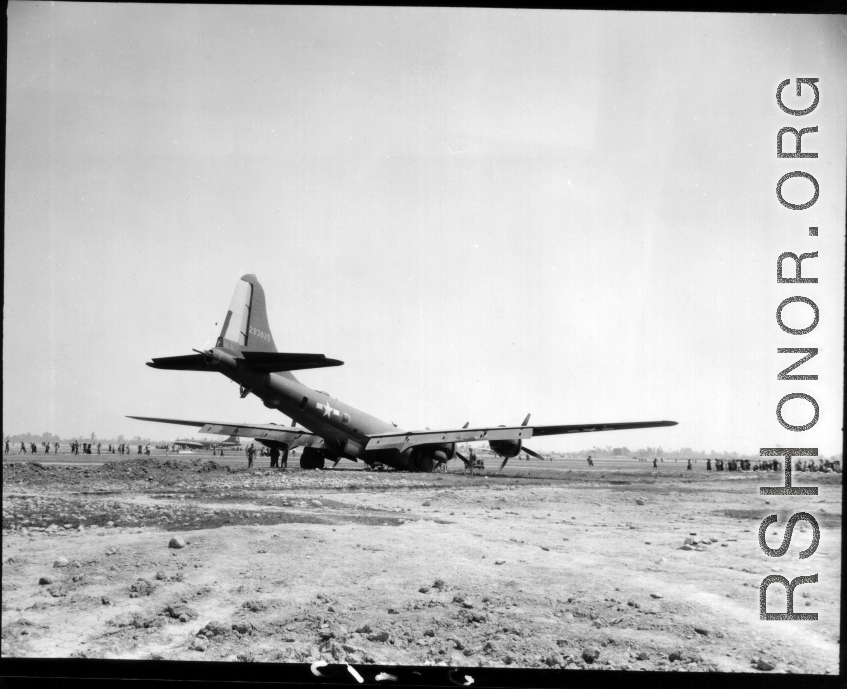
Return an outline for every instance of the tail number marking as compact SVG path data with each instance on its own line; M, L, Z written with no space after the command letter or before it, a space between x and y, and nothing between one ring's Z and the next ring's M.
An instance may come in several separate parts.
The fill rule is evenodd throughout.
M250 326L249 329L249 334L254 335L263 339L267 341L271 341L271 335L254 327Z

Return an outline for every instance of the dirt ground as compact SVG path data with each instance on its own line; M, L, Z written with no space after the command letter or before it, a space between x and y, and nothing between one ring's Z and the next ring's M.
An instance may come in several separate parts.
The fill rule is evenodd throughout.
M189 455L70 465L62 455L3 464L2 656L289 662L314 661L422 665L546 667L643 670L837 673L840 641L841 475L795 475L795 485L818 485L818 497L759 496L758 485L779 485L780 474L706 472L702 462L687 472L684 464L602 460L589 469L583 460L511 462L501 476L492 458L481 476L467 477L457 470L426 475L341 469L322 471L245 469L242 459ZM818 612L818 621L771 622L759 620L759 583L771 573L791 578L818 573L818 583L797 587L794 612ZM770 513L780 517L768 530L767 545L779 547L787 519L798 510L813 514L822 528L818 551L807 561L797 555L811 543L811 527L800 521L786 556L769 559L757 545L759 523ZM775 584L768 590L768 610L785 611L785 589ZM168 547L172 538L183 538L185 547Z

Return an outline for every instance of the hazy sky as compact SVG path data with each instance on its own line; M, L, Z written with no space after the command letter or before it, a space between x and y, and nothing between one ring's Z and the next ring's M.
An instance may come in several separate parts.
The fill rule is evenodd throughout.
M13 2L8 7L8 78L6 140L3 431L162 438L191 435L185 430L126 419L127 414L248 422L286 421L218 374L150 370L144 362L213 344L239 276L255 272L266 292L271 329L280 351L319 352L346 362L344 367L298 373L300 380L406 429L519 423L529 411L537 424L673 419L677 427L534 440L533 449L575 449L593 444L754 451L763 446L817 446L824 455L841 451L847 60L847 21L842 17L489 10L101 4ZM774 408L783 394L810 393L820 405L820 420L810 432L792 433L778 424ZM820 308L820 324L804 337L781 332L774 315L780 301L795 294L812 298ZM821 198L805 212L782 207L773 191L778 178L794 169L814 174ZM819 159L777 160L776 133L783 126L820 128L802 141ZM776 284L776 258L784 251L820 253L803 268L818 284ZM808 117L787 116L775 103L777 85L791 78L783 97L790 108L810 105L811 91L794 96L794 77L819 78L820 104ZM818 373L819 381L778 381L775 376L798 357L777 353L777 347L819 347L820 354L796 373ZM801 425L812 418L804 402L792 401L783 408L786 421ZM789 202L806 200L808 183L797 179L784 186ZM802 328L809 322L804 306L786 308L786 324Z

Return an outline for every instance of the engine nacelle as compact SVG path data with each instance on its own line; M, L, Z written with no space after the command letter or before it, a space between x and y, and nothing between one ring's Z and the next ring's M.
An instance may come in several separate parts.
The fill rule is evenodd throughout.
M517 456L521 452L522 442L519 438L518 440L493 440L489 441L489 448L496 454L505 458L512 458Z
M405 463L408 471L423 472L428 473L433 471L436 467L452 459L455 455L455 443L437 443L439 444L424 445L411 448L402 453L401 457L407 457Z

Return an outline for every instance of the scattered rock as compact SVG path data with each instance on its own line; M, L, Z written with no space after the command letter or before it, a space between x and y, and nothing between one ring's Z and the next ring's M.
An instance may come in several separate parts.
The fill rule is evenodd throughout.
M670 653L668 657L671 662L680 661L681 661L683 656L682 655L681 651L676 650L671 652Z
M232 624L231 629L242 635L246 635L252 633L254 627L251 623L247 622L239 622Z
M686 544L686 545L681 546L681 550L689 551L693 549L692 548L691 546Z
M636 658L642 661L647 660L651 657L650 656L646 651L642 651L637 654Z
M429 507L427 506L431 506L431 502L430 501L426 501L422 503L422 506Z
M182 604L172 604L166 606L162 611L163 616L164 615L183 622L198 618L198 614L194 609Z
M49 576L42 576L39 580L39 585L48 585L53 584L53 578Z
M586 663L591 664L597 659L599 658L600 652L596 647L588 647L583 650L581 655L583 659Z
M763 658L758 658L756 664L756 669L763 671L770 671L775 668L775 664Z
M54 561L53 566L55 568L63 568L68 566L69 562L65 557L59 557Z
M706 629L702 627L695 626L694 629L695 632L702 635L707 636L709 635L709 631Z
M155 576L157 580L166 580L167 576L165 572L160 570L161 571L157 571Z
M550 550L549 547L541 545L540 548L545 551L549 551Z
M227 628L219 622L211 621L197 632L197 636L204 636L208 638L225 635L227 631Z
M687 545L692 545L696 543L697 542L693 539L689 537L687 537L686 539L685 537L684 544Z
M175 536L170 539L169 548L179 549L183 548L187 545L185 540L180 536Z
M639 498L635 501L637 505L642 505L642 506L646 504L645 500Z
M441 579L436 579L432 586L432 588L439 589L437 590L442 590L446 588L446 583Z
M109 605L112 603L111 599L107 596L103 596L101 599L101 603L104 605Z
M371 641L384 643L388 641L390 634L386 631L380 631L372 634L367 638Z
M371 627L368 623L359 626L356 630L357 633L365 634L369 634L373 631Z
M650 596L655 599L662 599L663 597L663 595L659 593L651 593Z
M136 582L131 585L130 589L131 591L130 598L133 598L142 596L151 595L154 589L153 584L149 581L140 577Z
M419 592L425 594L429 592L430 590L430 588L426 586L422 586L419 588Z
M495 561L495 565L501 565L506 563L506 560L504 559L496 559Z

